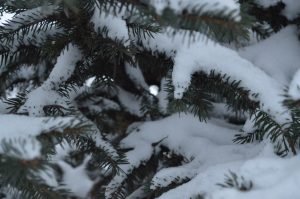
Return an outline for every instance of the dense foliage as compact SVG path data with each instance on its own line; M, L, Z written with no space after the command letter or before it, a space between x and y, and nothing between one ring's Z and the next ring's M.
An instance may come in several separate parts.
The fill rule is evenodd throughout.
M192 69L187 85L181 85L174 80L180 79L179 61L188 69L190 60L178 58L183 46L189 46L201 41L203 51L211 52L210 59L218 59L219 45L234 49L245 46L255 39L260 42L288 26L300 24L300 17L289 18L282 14L286 4L280 2L269 7L264 7L254 0L239 0L239 11L235 8L210 5L207 1L194 1L198 4L175 9L167 4L162 9L153 1L130 0L0 0L0 15L11 13L16 15L0 26L0 125L0 129L3 133L0 152L0 189L4 198L104 198L108 199L135 198L147 199L156 198L170 190L192 180L193 175L171 176L165 186L152 182L154 176L163 168L176 167L191 163L194 159L179 150L175 150L164 142L167 137L157 140L144 148L130 147L122 142L130 134L140 131L139 126L145 122L158 121L178 112L194 114L203 124L216 116L215 108L217 104L224 104L228 110L222 117L226 122L237 125L252 124L251 132L242 132L231 139L238 144L269 140L274 144L274 151L281 156L296 154L299 148L300 122L299 101L290 97L286 91L281 90L284 101L280 102L288 113L285 121L280 120L276 112L264 107L261 95L244 84L243 77L235 76L213 67L196 70ZM231 172L225 183L220 182L221 187L234 187L245 192L252 188L252 182L237 182L238 176ZM149 157L138 158L143 150L149 151ZM153 87L159 90L159 95L152 92ZM175 48L169 44L179 42ZM212 50L205 47L206 41ZM232 67L239 67L235 62ZM204 63L195 61L199 65Z

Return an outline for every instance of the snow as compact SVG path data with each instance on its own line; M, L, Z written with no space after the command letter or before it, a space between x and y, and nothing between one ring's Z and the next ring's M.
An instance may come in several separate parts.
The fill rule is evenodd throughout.
M299 190L300 180L299 182L300 172L298 166L300 162L299 156L293 157L289 159L282 159L274 156L272 157L260 157L255 159L249 160L242 165L239 169L239 173L247 179L253 179L254 185L254 189L250 191L245 194L236 190L231 190L221 189L212 194L212 198L216 199L227 198L251 199L256 198L274 199L291 198L299 198Z
M34 45L39 47L42 44L49 38L52 38L57 35L65 33L63 32L65 31L61 28L60 28L53 24L47 31L47 32L40 31L36 32L33 30L32 29L28 30L28 34L23 37L18 36L20 35L14 35L14 38L10 41L11 40L7 40L10 42L2 42L6 45L4 46L9 49L11 53L16 52L20 46L25 45L25 46Z
M129 164L120 165L122 172L113 178L106 188L105 196L111 199L111 194L119 187L133 170L146 162L164 146L170 149L171 153L165 154L168 159L174 153L184 156L185 160L181 166L159 169L152 179L150 189L154 190L171 185L173 181L184 182L187 178L191 180L158 196L157 199L180 199L191 198L198 194L203 194L209 199L248 199L261 198L268 199L299 198L300 174L300 155L281 158L274 154L274 146L267 142L238 145L231 142L235 135L240 133L240 128L249 133L253 131L253 119L245 114L246 123L242 126L229 124L223 119L234 114L222 103L213 103L212 118L207 123L201 122L191 114L174 114L156 121L138 122L130 125L125 138L121 142L121 149L133 149L125 153ZM190 42L184 39L185 31L172 36L173 28L167 28L153 37L140 38L145 49L164 53L174 61L174 66L171 80L175 88L174 97L180 100L191 83L192 74L200 71L208 74L211 70L230 76L232 80L241 80L241 86L251 91L249 98L260 102L260 108L269 113L281 124L291 117L282 103L284 99L284 88L288 86L288 93L293 100L300 100L300 46L296 26L290 25L264 40L255 42L239 50L223 46L201 34L197 34L201 39ZM4 145L0 147L0 152L23 159L32 159L40 156L41 145L35 137L54 129L61 132L67 127L79 124L82 120L71 117L60 117L52 118L44 117L43 107L47 105L56 105L68 108L67 101L71 101L87 89L95 89L93 83L96 77L89 78L82 87L78 88L78 93L70 91L70 98L63 97L57 91L60 85L71 77L76 67L77 62L84 58L82 51L74 44L70 43L60 53L49 76L43 84L30 92L24 105L19 109L18 113L28 113L29 116L2 114L0 118L0 139L13 143L21 153L7 150ZM65 143L55 146L56 153L50 161L59 165L63 172L62 181L64 188L70 189L76 196L87 198L89 193L95 182L87 175L86 166L91 157L87 156L81 165L74 167L63 161L66 155L77 148ZM126 47L131 44L124 10L118 14L105 10L101 10L95 5L91 20L97 33L106 29L106 38L122 41ZM140 99L118 86L115 98L120 104L103 97L92 97L77 105L99 113L108 110L124 110L134 115L143 116L140 110ZM234 0L149 0L149 4L153 5L157 13L161 14L165 8L173 8L178 14L185 9L190 10L204 5L204 11L221 10L236 11L238 19L240 5ZM168 104L166 88L167 80L162 78L160 87L147 84L138 65L132 66L126 62L125 71L136 87L147 90L158 98L160 110L167 115ZM253 183L253 189L242 192L234 188L224 188L216 184L224 182L224 175L231 171ZM111 144L105 139L95 124L91 121L87 123L91 128L87 135L95 141L96 145L104 149L114 161L118 159L118 154ZM27 23L55 13L56 7L51 7L47 10L35 9L14 16L13 20L18 21L29 13L44 13L27 19ZM290 0L281 0L287 5L282 14L293 20L300 11L300 1ZM20 78L30 79L34 74L33 66L22 65L16 76ZM54 178L54 173L50 170L40 174L47 184L57 187L58 183ZM46 33L40 33L34 45L39 45L46 37L59 33L63 30L53 28ZM258 0L265 7L275 5L280 0ZM142 194L142 188L139 188L126 199L133 199ZM7 31L17 30L20 25L3 24ZM15 51L19 44L16 38L9 46L11 52ZM0 98L0 113L6 113L7 106ZM26 46L34 34L30 32L22 41ZM258 94L257 98L252 97L254 93ZM2 66L0 73L4 70Z
M4 114L8 112L8 108L7 110L8 106L6 103L4 103L2 99L0 99L0 114Z
M272 6L276 5L277 3L282 2L285 4L285 7L282 13L284 15L290 20L292 20L297 17L300 13L300 1L296 0L258 0L258 3L264 7L266 8Z
M43 19L57 12L57 6L44 6L38 7L33 9L22 12L18 14L4 13L4 16L1 18L0 23L3 34L4 33L16 32L12 38L3 37L1 40L2 46L12 54L16 52L20 46L24 45L26 46L30 45L34 45L38 47L42 44L48 39L53 37L64 33L64 28L58 27L55 23L49 24L45 31L45 23ZM26 34L23 35L24 30L18 30L25 24L30 24L36 21L40 22L32 25L26 30ZM3 62L0 66L0 74L5 71L6 71L6 67L7 63ZM6 60L4 56L0 56L0 60ZM38 29L41 27L43 29Z
M169 56L173 57L174 61L174 65L172 75L173 84L175 88L174 95L175 98L180 99L189 86L191 79L191 75L196 72L201 71L208 73L212 70L214 70L219 73L226 74L232 78L232 80L241 80L241 86L242 86L251 91L249 96L252 100L252 94L256 93L259 94L258 98L253 100L260 101L261 108L272 115L279 123L283 123L290 118L282 104L284 97L281 95L283 91L284 86L268 75L264 71L257 67L247 60L242 58L237 52L233 50L220 45L202 35L202 38L192 43L190 43L183 38L183 34L177 34L171 38L167 33L160 33L154 38L148 38L142 41L144 45L154 51L164 52ZM213 55L214 59L210 59ZM299 58L293 58L294 60Z
M101 97L91 97L90 99L84 100L86 101L80 104L81 107L85 107L89 109L90 111L94 111L95 112L100 113L107 110L121 110L120 106L115 102L111 100Z
M150 4L154 7L157 13L161 14L163 10L167 8L171 8L173 10L178 13L182 12L185 9L191 10L193 9L202 8L204 12L220 10L225 10L225 14L230 12L235 11L239 14L240 5L234 0L150 0ZM237 14L237 19L239 19L238 15Z
M41 146L41 144L34 138L30 136L22 138L7 139L6 137L2 138L2 142L0 148L0 153L5 154L12 157L18 158L24 160L30 160L40 156ZM9 147L11 145L14 147ZM8 145L8 147L5 146Z
M50 129L58 131L62 131L67 125L69 127L77 124L81 121L73 117L58 118L53 118L43 117L37 118L25 116L2 114L0 117L0 125L1 131L0 140L4 140L15 143L14 147L17 147L21 153L21 155L11 151L10 155L17 156L23 159L32 159L39 156L41 147L39 142L34 138L42 133L50 132ZM0 147L0 152L4 150L4 149Z
M122 19L122 12L117 14L115 13L111 13L104 11L106 10L100 10L95 4L94 13L91 20L91 21L94 25L94 28L96 32L100 32L105 29L107 30L107 37L113 40L117 39L124 42L125 46L130 44L128 28L127 27L126 21Z
M35 72L36 71L34 66L33 65L27 66L29 65L21 65L19 69L16 73L16 77L17 75L16 79L23 79L30 80L33 76L34 78Z
M62 127L67 124L78 124L79 121L71 117L66 117L62 118L58 117L57 118L45 117L41 117L37 118L33 117L16 115L7 114L3 114L1 115L0 116L0 124L2 132L1 133L1 138L14 139L14 138L32 136L36 136L56 126L58 127ZM18 123L18 125L15 124Z
M70 77L73 73L75 69L76 63L82 59L82 54L80 50L77 46L73 44L69 44L61 53L57 59L57 62L51 72L47 80L43 85L47 85L54 84L54 88L58 86L60 82L61 83L69 79Z
M294 170L281 164L281 162L292 162L293 158L279 159L268 144L233 145L232 140L241 128L247 132L253 132L253 120L249 117L244 126L231 130L219 124L217 119L210 120L207 124L196 124L195 119L183 116L178 120L174 115L161 121L144 123L140 126L138 131L134 132L122 141L124 148L134 147L133 151L128 152L128 159L131 164L123 167L125 173L130 173L132 169L137 167L143 162L148 160L159 149L155 149L148 143L155 143L162 140L161 144L167 146L173 151L181 154L188 158L194 157L192 161L181 166L172 168L165 168L156 173L152 180L151 189L168 186L174 180L181 182L187 177L193 179L189 182L184 184L161 195L158 199L175 199L190 198L198 194L205 194L208 199L238 199L243 198L248 199L259 198L298 198L296 188L300 184L294 182L298 173L294 164ZM172 79L175 90L174 94L175 98L181 98L190 83L191 74L200 71L208 73L212 70L226 74L234 80L241 80L241 85L253 93L259 93L258 98L249 97L254 100L259 100L261 108L275 117L279 123L285 123L289 116L282 104L284 99L283 95L285 86L290 84L289 93L295 100L300 98L300 59L298 54L300 47L295 26L288 26L269 38L239 50L238 52L220 45L208 39L203 39L188 45L180 34L173 36L168 35L168 30L157 35L154 39L148 38L142 41L144 46L154 52L162 52L173 58L175 64L172 75ZM241 192L233 188L226 189L215 185L224 181L224 176L229 170L233 171L247 179L252 180L254 184L253 190L246 192ZM119 175L109 185L107 189L107 195L122 183L126 176ZM163 91L158 95L160 107L166 107L165 95ZM221 117L217 114L228 114L228 111L224 111L224 107L220 105L219 109L214 111L214 116ZM254 167L264 161L267 169ZM291 191L287 197L283 195L292 183ZM280 168L275 178L271 176L273 171L277 171L279 166ZM265 154L264 150L270 150L269 154ZM263 183L258 180L268 179ZM278 193L275 197L271 192Z
M59 27L54 23L48 25L45 31L45 23L43 19L57 12L56 6L44 6L25 11L15 15L5 13L4 18L5 22L1 20L0 23L2 27L4 33L17 32L13 36L13 38L7 38L5 37L1 39L2 45L12 53L16 51L22 45L32 45L39 46L47 40L45 39L51 38L57 35L65 33L61 27ZM19 29L25 24L30 24L37 21L39 23L32 24L26 31L26 35L22 35L24 30ZM41 29L38 28L41 27Z
M70 43L61 53L57 59L57 62L51 72L47 80L39 87L30 92L27 96L26 102L20 107L19 112L27 112L31 116L43 116L44 114L43 108L47 105L58 105L67 108L68 106L67 102L68 100L63 97L56 91L53 89L57 89L60 84L61 83L69 79L73 73L75 69L76 64L82 57L81 51L78 48L78 47Z
M55 148L56 154L51 157L52 162L57 164L64 173L62 181L62 188L66 188L72 192L74 196L78 196L82 198L87 198L88 195L95 183L88 175L87 169L87 163L91 160L91 156L89 155L84 158L83 163L75 167L65 162L65 157L69 155L70 152L79 150L75 144L64 141L61 143L56 145ZM103 136L100 136L100 132L95 131L97 132L90 136L96 141L96 145L104 149L108 153L109 153L111 158L115 159L117 158L117 154L110 144L103 140Z
M5 31L9 32L18 30L21 27L25 24L29 24L35 22L35 21L39 21L57 12L57 6L40 6L42 7L37 7L32 9L21 12L17 14L13 15L13 17L9 19L8 23L5 22L2 26L3 26L3 31ZM6 19L8 19L9 15L8 15ZM12 20L15 23L11 23Z
M160 89L157 95L158 100L158 104L160 109L163 113L166 113L167 112L168 104L169 103L167 97L168 99L168 92L166 90L167 86L167 82L166 78L164 78L161 80Z
M142 88L146 90L149 90L148 86L149 87L145 81L144 77L140 68L138 67L140 66L131 66L130 64L126 63L125 64L125 70L129 77L135 84L137 87L138 88Z
M152 144L161 141L160 145L167 146L172 152L180 154L191 161L178 167L165 168L156 173L151 182L151 189L162 188L170 184L175 179L179 182L187 177L193 180L166 192L156 199L175 199L190 198L198 194L205 194L206 198L213 199L250 199L262 197L268 199L297 198L298 194L297 188L300 184L299 177L300 173L298 167L300 159L299 156L291 157L281 158L274 154L274 150L272 145L268 143L236 145L232 143L233 136L239 132L239 126L226 124L223 120L213 119L206 123L200 123L198 119L188 114L176 114L161 120L150 122L145 122L127 136L121 143L123 148L135 148L126 154L131 165L121 165L122 170L129 174L136 167L149 159L153 153L159 153L159 146L153 147ZM216 184L224 182L224 177L229 171L233 171L239 176L253 183L253 188L247 192L241 192L234 188L222 188ZM127 175L121 174L113 179L113 181L108 185L105 196L109 196L112 191L120 185Z
M121 88L118 88L118 94L117 96L121 104L124 108L125 110L134 115L141 116L142 116L142 112L140 110L140 105L141 103L139 99L132 94Z
M39 170L36 175L39 175L45 182L48 186L54 187L58 187L59 185L59 184L55 176L55 172L53 168L47 166L43 169L45 170Z
M82 198L86 198L94 183L87 175L85 171L87 162L88 162L90 158L88 156L81 165L74 168L70 165L63 161L59 161L58 165L59 165L62 170L64 174L63 176L63 180L64 188L68 188L73 194Z
M168 56L170 57L174 57L176 50L177 49L181 46L183 45L184 41L183 37L180 34L172 35L169 33L174 29L170 28L165 29L165 33L157 33L155 36L155 38L150 37L144 38L142 38L142 42L145 48L151 50L155 52L156 51L164 53Z
M91 86L96 78L95 76L93 77L92 77L88 79L85 81L85 85L88 87L92 87Z
M277 33L264 40L243 49L239 50L239 54L253 63L254 65L259 67L263 70L269 75L282 84L288 85L291 79L297 70L300 66L300 57L298 53L300 50L300 43L297 34L297 30L295 26L288 26L284 28Z
M192 74L200 70L208 73L212 70L215 70L216 72L229 75L233 79L241 79L241 86L251 89L252 93L258 93L260 102L265 105L265 110L272 108L277 112L281 113L285 111L279 104L283 99L283 98L279 96L282 88L277 82L268 76L261 70L253 65L248 61L242 58L234 51L209 41L205 43L199 43L191 45L190 48L179 49L175 57L174 62L175 62L172 76L175 89L174 93L174 97L179 99L182 98L183 93L189 86ZM212 55L215 59L210 59ZM260 87L263 83L265 87Z
M295 100L299 100L300 98L300 69L298 69L298 70L295 74L291 82L288 93L291 98Z
M121 147L135 149L125 154L130 164L128 165L119 165L125 173L129 173L143 162L149 160L153 153L159 152L159 148L151 145L160 141L160 145L166 146L175 153L181 154L192 162L177 168L167 168L157 173L152 182L152 189L156 185L162 186L168 184L173 177L166 178L166 174L174 172L183 174L187 177L191 177L215 165L239 161L254 157L262 147L260 146L255 147L248 145L236 145L232 143L232 139L238 132L238 127L224 123L222 120L215 119L211 120L207 123L201 123L198 119L191 115L180 114L176 114L158 121L148 122L141 125L127 136L121 143ZM115 177L107 187L106 196L109 196L122 182L127 176L122 174ZM185 195L180 194L177 199L190 198ZM168 198L175 198L173 196Z
M5 21L7 21L13 18L14 14L8 13L3 13L3 16L0 16L0 26L1 26L7 22Z

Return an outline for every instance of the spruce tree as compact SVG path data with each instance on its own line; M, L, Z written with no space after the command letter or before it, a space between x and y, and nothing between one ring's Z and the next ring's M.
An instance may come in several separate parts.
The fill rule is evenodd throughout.
M43 199L74 198L136 199L171 198L170 191L185 186L192 186L200 168L210 166L221 159L218 155L231 150L210 145L196 136L197 132L211 132L212 140L218 142L214 131L232 132L234 128L243 130L231 139L236 145L270 141L277 155L282 156L296 155L299 149L300 125L299 99L292 90L297 84L285 90L264 72L253 64L240 57L235 50L245 47L255 40L258 43L287 28L299 31L300 15L287 15L287 5L283 2L267 5L261 1L247 0L209 1L205 0L185 1L103 0L0 0L0 16L10 13L15 15L0 26L0 127L1 133L0 162L0 192L4 198L39 198ZM218 186L242 191L251 191L254 183L231 171ZM192 193L186 193L186 198L205 198L207 193L202 193L194 187ZM198 151L200 145L207 146L207 152ZM247 154L247 147L241 146L241 154Z

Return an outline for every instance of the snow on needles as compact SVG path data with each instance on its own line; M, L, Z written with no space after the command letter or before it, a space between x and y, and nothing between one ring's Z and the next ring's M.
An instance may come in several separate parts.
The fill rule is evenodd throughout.
M258 0L259 3L266 8L272 6L273 6L279 3L279 2L283 2L285 4L285 8L283 9L282 14L286 16L289 20L292 20L297 17L300 13L300 1L296 0Z
M205 198L218 199L245 199L262 198L269 199L298 198L299 195L298 188L300 184L299 178L300 174L298 167L300 160L299 156L291 157L281 158L274 154L274 147L269 143L257 143L238 145L232 143L232 139L239 131L239 127L229 124L222 120L212 119L206 123L202 123L192 115L188 114L175 114L158 121L148 122L141 124L122 141L121 146L125 148L135 148L125 154L130 164L121 165L121 169L129 175L132 170L151 158L152 154L156 154L160 152L160 145L164 145L174 152L183 155L188 161L181 166L161 169L152 179L150 189L158 189L166 187L176 178L177 182L183 182L187 177L192 180L181 185L162 194L156 199L182 199L191 198L198 194L205 194ZM233 171L246 180L252 182L254 186L249 192L242 192L234 188L222 188L216 184L224 182L224 174L228 174L229 171ZM115 177L107 187L106 192L107 198L127 178L125 173ZM159 143L157 147L152 143Z
M181 12L185 9L192 10L192 9L203 8L203 11L212 11L225 10L225 14L227 13L231 13L232 11L236 11L237 13L236 19L239 20L240 18L238 14L239 14L240 6L235 0L150 0L150 4L154 7L157 13L161 14L164 9L169 8L170 8L176 12L180 13Z
M76 63L81 60L82 56L81 52L78 47L70 43L61 53L57 60L57 61L47 80L39 87L32 91L28 94L28 98L25 103L19 110L19 112L28 112L30 116L44 116L43 107L46 105L54 105L52 104L60 105L64 105L64 107L68 107L68 106L63 98L56 90L61 83L69 78L73 73L75 69Z
M82 59L82 54L80 50L77 46L73 44L69 44L61 53L57 59L57 63L56 63L47 80L44 84L49 84L47 85L53 84L55 88L56 86L57 88L58 84L64 81L68 80L73 73L75 69L76 63Z
M216 119L211 120L207 123L202 123L192 115L188 114L182 114L180 115L176 114L158 121L147 122L139 126L132 132L121 142L121 146L125 148L134 148L134 150L127 152L126 156L130 164L120 166L122 170L129 174L133 169L138 167L143 162L149 160L153 154L160 151L160 145L164 145L177 154L181 154L191 162L179 167L169 168L163 169L154 176L150 188L153 189L161 187L165 187L170 184L175 177L181 178L182 182L187 177L192 178L208 170L216 165L228 165L221 169L222 172L227 169L232 165L236 165L236 162L251 158L257 155L263 146L251 147L248 145L236 145L232 143L233 136L238 132L238 128ZM178 199L189 198L198 191L200 187L196 188L192 186L193 190L185 190L180 193L166 195L164 194L159 198L163 199ZM107 187L106 192L107 197L119 186L126 177L125 173L115 177ZM159 146L156 147L152 144L160 142ZM216 179L208 184L217 183ZM202 182L198 178L198 183ZM224 173L219 176L222 178Z
M259 67L276 80L284 85L288 85L291 79L297 70L300 66L300 58L299 54L300 50L300 43L298 39L296 26L292 26L290 25L285 28L274 34L268 38L246 48L239 50L239 54L250 61L255 65Z
M290 117L282 103L285 98L281 95L284 89L283 85L278 82L248 60L244 59L235 51L220 45L211 40L204 35L201 35L201 39L196 40L195 42L191 43L184 39L184 34L179 33L173 36L168 35L168 30L164 33L160 33L154 38L148 38L143 40L144 47L145 46L153 51L163 52L174 59L174 66L172 76L173 84L175 88L174 95L175 98L180 99L191 83L191 75L196 72L201 71L208 73L212 70L214 70L219 73L226 74L231 77L232 80L241 80L241 86L242 86L251 91L250 96L251 100L253 98L252 94L259 94L258 98L253 100L260 101L261 108L265 111L270 113L280 123L284 123Z
M10 19L9 20L4 22L2 26L3 30L1 31L7 31L7 32L19 30L17 29L21 28L24 24L29 24L43 19L57 12L58 12L57 7L58 6L43 6L35 8L34 8L20 13L15 15Z
M17 154L13 151L10 151L10 155L16 156L23 159L32 159L40 155L40 151L41 147L40 143L35 139L35 136L46 132L50 129L54 129L58 132L63 130L66 126L70 127L78 124L80 120L73 117L65 117L63 118L59 117L55 118L41 117L40 118L24 116L16 115L10 115L4 114L0 116L0 123L1 129L0 140L4 140L10 142L17 142L14 146L18 148L21 154ZM30 139L25 142L26 138L30 138ZM4 150L1 146L0 151Z
M174 93L174 97L179 99L182 98L183 93L189 86L192 74L198 71L202 71L209 73L212 69L219 73L228 75L235 80L241 80L241 85L253 93L259 93L258 99L261 105L261 108L267 112L270 111L271 115L275 116L277 121L281 123L285 122L290 116L283 114L286 110L281 104L284 99L284 97L280 95L283 90L283 86L273 79L260 69L247 60L240 57L237 52L210 41L205 42L195 43L188 48L182 48L178 50L174 60L173 76L172 76L175 89ZM249 97L252 98L251 94Z
M96 32L101 31L104 29L108 30L107 31L107 37L113 40L117 39L120 41L124 41L125 45L129 45L130 44L128 28L127 27L126 21L122 19L123 12L116 14L110 13L104 10L100 10L97 5L95 5L94 12L94 13L91 20L94 25L94 28Z

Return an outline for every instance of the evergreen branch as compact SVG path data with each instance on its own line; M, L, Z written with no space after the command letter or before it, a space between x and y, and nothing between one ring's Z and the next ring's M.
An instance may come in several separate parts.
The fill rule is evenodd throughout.
M112 175L119 175L120 173L124 173L118 165L127 164L124 154L119 152L118 156L116 157L111 155L109 151L110 150L103 148L105 147L98 147L95 142L90 138L85 136L81 136L76 138L73 142L77 147L79 150L85 154L90 154L93 156L92 161L93 159L92 164L97 167L103 170L110 171Z
M155 120L161 117L162 115L160 112L158 104L158 99L154 96L152 95L148 92L144 91L141 97L140 97L141 99L140 112L143 113L145 118L149 115L152 120Z
M166 90L169 94L170 106L170 111L175 110L179 112L190 112L199 117L200 120L204 120L209 117L209 111L212 107L212 102L216 100L220 101L225 100L228 107L237 112L241 111L244 112L248 111L251 115L258 107L259 103L249 99L250 91L245 89L240 86L240 81L232 80L226 75L217 74L212 70L209 75L201 72L194 74L191 81L191 85L188 89L184 94L183 98L179 100L173 100L174 89L171 81L169 81ZM257 94L253 94L252 97L257 97Z
M72 126L72 123L61 126L54 127L50 128L47 132L42 133L39 137L40 141L46 146L53 146L50 148L54 148L57 143L61 143L65 141L69 144L75 146L78 151L83 154L89 154L93 157L91 163L96 167L103 170L109 171L113 175L119 174L122 170L120 169L119 165L128 163L127 162L123 153L119 152L117 156L111 153L110 150L102 146L98 146L90 134L91 133L91 125L87 122L82 122ZM54 144L52 138L55 138L56 142Z
M205 195L199 194L197 194L197 195L191 198L192 199L205 199Z
M134 1L130 0L93 0L94 4L100 9L104 9L107 13L108 11L117 14L115 13L120 13L121 11L125 11L129 13L129 15L132 15L138 9L140 4L139 1L133 0Z
M46 184L46 182L37 174L40 172L45 171L52 166L47 160L37 157L33 159L23 159L19 156L11 155L9 154L22 154L22 147L17 147L15 146L22 143L10 142L6 142L4 139L1 144L3 151L0 155L1 164L0 165L0 184L3 185L0 190L11 192L11 194L15 194L19 197L24 198L36 198L40 199L49 198L64 198L68 191L63 189L52 187Z
M233 140L234 143L242 144L251 143L255 141L259 141L259 142L263 141L264 136L264 132L257 130L256 131L248 133L244 134L246 133L236 134L234 139Z
M161 186L155 189L156 190L152 190L150 191L154 194L155 198L157 198L163 194L171 190L190 181L191 179L187 177L184 178L180 176L176 176L173 181L169 184L167 185L169 186L163 187Z
M248 31L245 27L249 24L245 24L242 20L241 22L235 20L237 15L236 11L227 12L226 10L214 11L206 11L206 4L195 8L191 10L186 10L180 14L175 13L172 9L165 9L161 16L157 15L154 17L161 25L167 24L172 26L176 30L187 30L191 32L196 31L202 33L209 37L216 39L219 41L229 43L233 41L238 42L242 40L249 40Z
M290 150L295 154L296 154L295 143L292 141L296 139L291 139L291 135L292 129L295 124L293 121L289 123L282 124L282 125L277 123L269 114L263 111L259 110L257 110L253 115L254 120L253 118L255 128L256 128L255 132L244 134L237 134L235 139L233 141L241 144L253 142L254 140L261 141L266 138L270 139L271 142L276 143L280 146L276 148L281 151L277 151L278 154L284 154ZM281 148L281 147L283 145L284 147L283 152Z
M8 72L6 73L12 72L16 69L17 69L19 65L23 64L34 65L41 62L42 57L38 56L41 55L41 49L38 48L34 46L30 46L24 47L23 46L16 51L12 53L8 52L4 52L6 53L0 55L0 61L1 71L0 75L3 76L5 75L4 72Z
M26 97L28 93L28 91L23 92L25 93L18 93L15 98L12 98L4 100L4 104L5 103L8 105L7 109L8 109L10 113L17 113L17 112L20 108L26 101L27 99Z
M193 114L198 117L200 121L207 121L205 120L209 118L209 111L212 107L212 102L211 104L212 99L210 95L206 92L200 88L196 87L193 83L184 94L182 99L175 99L173 98L174 88L170 80L169 78L169 80L166 89L169 95L168 97L170 102L168 108L169 112L189 112Z
M118 187L114 187L112 194L108 199L122 199L127 198L125 197L136 190L136 189L142 185L144 186L144 191L150 193L151 191L148 185L150 185L150 180L153 176L158 165L158 159L157 157L153 155L150 159L146 161L141 163L138 167L131 170L126 175L126 179L124 179L121 183L116 186ZM149 179L148 183L143 180L146 179L144 178ZM143 171L147 170L148 172L146 173Z
M210 74L206 75L203 73L199 73L195 75L192 81L194 81L196 85L203 89L207 92L212 93L220 99L225 99L226 104L233 110L237 112L238 111L244 111L242 112L248 111L252 114L258 107L260 103L249 99L250 91L240 86L241 82L236 80L232 80L229 76L216 73L215 71L211 71ZM255 94L252 94L252 97L256 98L259 95Z
M48 4L53 4L55 0L19 0L12 3L11 0L0 0L0 12L17 13L19 13L29 9L31 9L42 6L46 6Z
M160 32L160 27L157 25L150 22L151 23L148 23L135 21L133 22L127 23L128 29L132 32L134 37L136 37L140 40L141 38L145 38L150 37L154 38L154 34Z
M251 190L253 186L253 182L251 181L247 181L243 176L239 176L235 173L231 171L229 171L229 175L225 175L225 182L223 183L218 183L217 185L223 188L234 188L238 190L243 192Z
M0 29L1 38L3 38L3 36L11 35L15 33L21 32L26 34L30 31L28 30L34 30L33 32L37 31L38 28L43 28L44 26L46 31L48 26L54 25L49 19L52 15L57 14L56 8L54 7L48 6L46 7L40 7L25 11L14 16L12 19L8 20L4 26L1 26ZM39 26L38 26L41 22L42 24L43 25ZM42 22L47 22L48 20L48 23L44 23L44 25Z

